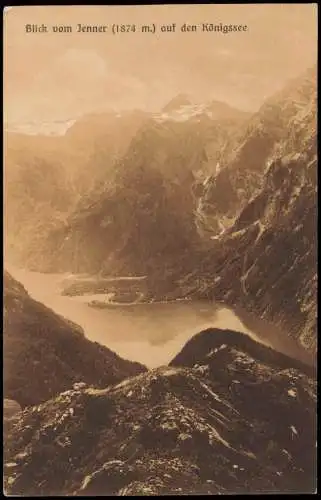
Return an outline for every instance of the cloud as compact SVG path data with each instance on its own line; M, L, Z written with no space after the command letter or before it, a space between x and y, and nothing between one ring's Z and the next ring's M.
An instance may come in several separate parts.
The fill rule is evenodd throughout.
M221 99L247 109L255 109L261 104L265 95L270 95L290 78L314 64L317 51L316 10L307 4L294 6L265 4L252 6L214 5L165 6L115 7L19 7L6 19L5 62L5 106L8 119L64 119L83 113L111 108L144 108L156 110L176 94L181 92L208 98ZM212 33L168 34L148 37L141 33L113 36L97 34L39 35L26 35L23 28L25 23L30 22L31 12L34 23L74 23L95 24L115 22L123 22L124 14L136 24L154 22L178 22L201 23L206 21L243 22L249 24L250 30L244 35L216 35Z
M124 75L114 70L108 62L93 50L69 49L53 61L48 61L47 66L36 73L28 90L28 100L20 110L20 116L26 120L29 114L40 120L46 120L71 117L102 108L132 107L134 101L141 101L141 97L146 91L146 85L132 75ZM20 100L23 100L23 93Z

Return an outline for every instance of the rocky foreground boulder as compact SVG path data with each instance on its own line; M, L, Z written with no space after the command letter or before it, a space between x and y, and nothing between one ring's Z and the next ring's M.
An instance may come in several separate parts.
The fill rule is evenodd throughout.
M22 409L18 402L10 399L5 398L3 402L3 433L6 435L11 425L12 426L16 422L17 418L17 416Z
M41 405L25 409L6 437L4 457L5 467L5 492L11 495L70 495L74 496L113 495L117 496L252 493L312 493L315 489L316 469L315 465L316 449L315 407L316 389L313 373L310 368L234 332L211 330L200 333L188 343L168 367L159 368L136 376L102 390L78 386L57 396Z

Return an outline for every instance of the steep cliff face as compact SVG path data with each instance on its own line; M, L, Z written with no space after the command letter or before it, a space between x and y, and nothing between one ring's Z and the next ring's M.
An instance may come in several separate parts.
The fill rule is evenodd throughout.
M219 233L222 228L230 226L243 208L248 202L262 187L264 180L264 173L269 164L275 157L288 153L289 147L293 153L304 151L305 143L305 133L311 133L311 127L315 129L316 97L316 67L312 67L304 74L290 82L286 87L266 101L257 113L250 117L231 137L222 150L218 172L208 179L198 207L198 217L204 231L214 235Z
M260 186L249 190L256 193L245 202L247 195L235 210L229 227L222 227L220 234L212 235L205 251L200 256L187 278L180 283L185 295L196 295L221 301L234 307L240 306L262 318L268 319L312 352L316 352L316 318L317 256L316 252L317 214L317 149L316 126L316 99L314 73L310 72L299 80L289 94L287 89L270 102L280 103L279 117L283 134L275 144L264 169L259 156L255 156L255 149L251 153L261 167ZM233 162L227 169L233 177L233 194L239 188L238 170ZM227 185L224 194L228 204L230 191ZM247 166L243 165L243 175L247 176ZM210 192L214 193L209 186L204 198ZM286 122L287 129L282 128Z
M36 407L24 410L6 436L4 462L6 493L12 495L113 495L126 496L137 495L259 493L286 493L313 492L315 488L316 469L315 386L312 375L306 367L272 351L235 332L212 330L201 333L189 342L168 368L161 368L139 375L107 389L74 388Z
M194 294L222 301L232 306L241 306L254 313L275 323L310 351L316 352L317 326L317 252L316 237L317 231L316 156L314 147L303 154L291 155L274 161L268 169L262 189L245 207L231 228L223 233L214 243L214 247L204 258L196 273L189 277L182 286L187 294Z
M12 278L10 274L5 272L4 283L4 397L17 401L22 407L40 403L69 388L76 382L85 382L101 388L130 376L146 370L141 364L124 360L108 349L96 343L86 339L80 327L65 319L31 298L22 285Z

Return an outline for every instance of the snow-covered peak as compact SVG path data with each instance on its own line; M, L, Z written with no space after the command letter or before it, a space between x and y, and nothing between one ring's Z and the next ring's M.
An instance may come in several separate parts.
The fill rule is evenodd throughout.
M77 119L72 119L66 120L61 120L46 122L28 122L16 124L7 124L5 127L6 131L15 133L19 133L29 135L35 135L58 136L65 135L68 129L76 123Z
M155 120L160 123L162 122L169 121L184 122L201 115L206 115L210 118L213 118L213 113L207 108L209 108L208 104L205 103L201 104L191 104L183 105L173 111L165 112L158 113L153 116Z

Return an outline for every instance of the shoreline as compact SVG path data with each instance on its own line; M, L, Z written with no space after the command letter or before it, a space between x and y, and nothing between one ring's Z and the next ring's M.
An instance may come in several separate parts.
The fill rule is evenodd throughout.
M158 305L178 303L187 302L191 302L192 298L187 297L183 298L168 300L140 300L133 302L118 302L114 301L106 302L95 300L87 303L88 306L101 309L107 308L126 307L130 307L142 305ZM85 295L81 296L84 297Z

